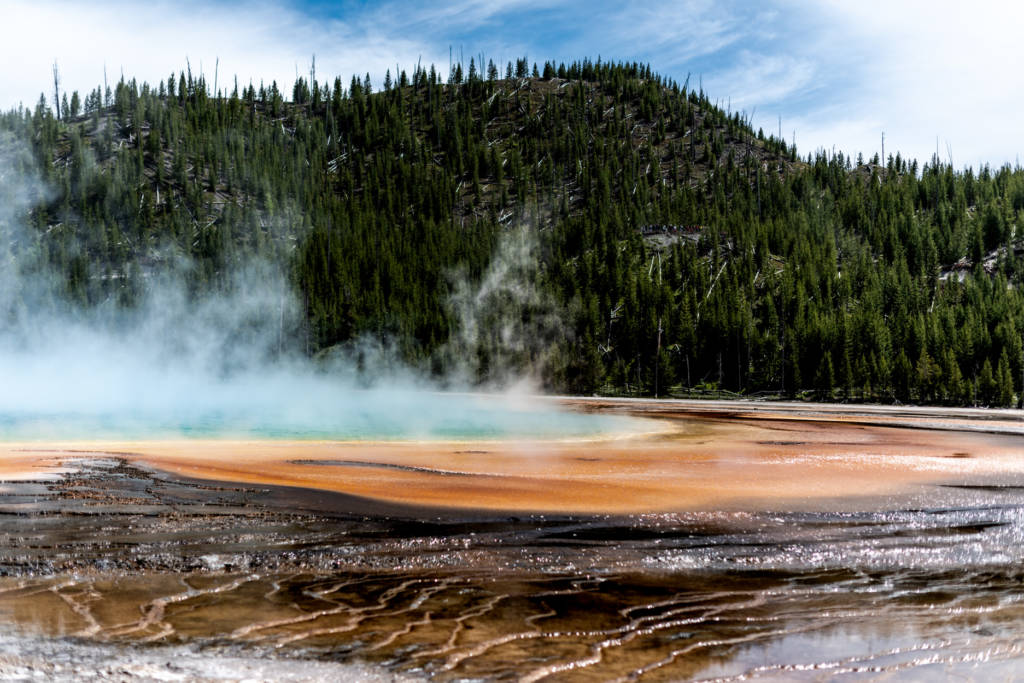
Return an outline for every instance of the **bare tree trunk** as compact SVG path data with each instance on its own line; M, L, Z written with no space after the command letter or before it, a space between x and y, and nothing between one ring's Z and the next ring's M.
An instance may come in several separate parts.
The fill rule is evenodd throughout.
M654 367L655 371L654 384L654 392L655 398L659 398L659 370L660 360L661 338L663 330L661 317L659 317L658 322L657 347Z
M309 99L307 105L307 113L311 115L312 109L314 82L316 82L316 75L315 53L313 53L311 60L309 92Z
M61 112L60 91L59 90L60 81L57 61L55 61L53 65L54 93L55 91L54 98L56 117L59 121L62 117Z

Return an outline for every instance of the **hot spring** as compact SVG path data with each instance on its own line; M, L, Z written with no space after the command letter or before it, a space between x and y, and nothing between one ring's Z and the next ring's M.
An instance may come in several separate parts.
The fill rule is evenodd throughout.
M552 401L530 397L450 393L430 390L337 388L325 380L290 381L286 389L264 379L258 382L235 381L223 384L207 384L175 395L188 397L171 405L159 395L126 396L116 401L69 401L67 406L37 405L14 398L0 413L0 441L200 439L268 439L349 441L559 439L607 438L664 428L657 423L636 417L567 411Z
M0 464L0 673L30 672L58 680L116 669L137 676L308 678L592 680L818 680L822 678L1013 677L1024 663L1021 549L1024 545L1024 424L1016 413L799 405L518 397L344 388L312 378L298 391L265 391L272 376L257 384L208 385L172 410L139 392L84 409L74 395L48 412L41 403L5 408Z

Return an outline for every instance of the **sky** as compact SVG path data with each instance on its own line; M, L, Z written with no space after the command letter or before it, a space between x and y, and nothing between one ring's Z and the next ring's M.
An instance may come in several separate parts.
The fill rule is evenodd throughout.
M175 0L126 1L0 0L0 63L8 65L0 78L0 109L35 105L41 92L52 93L52 66L57 62L64 90L87 92L107 78L112 84L123 75L155 83L190 66L223 89L240 84L276 81L287 93L297 74L308 74L314 53L318 79L368 74L379 85L386 72L434 63L444 75L451 59L485 58L500 65L525 55L532 62L593 59L647 62L655 72L702 88L722 106L748 114L766 132L782 132L804 155L819 148L869 157L880 151L884 132L885 152L926 161L936 153L956 167L1015 164L1024 150L1024 128L1018 124L1024 105L1024 72L1018 38L1024 23L1024 3L935 0L761 0L647 0L641 4L611 0L454 0L439 4L392 0L266 0L258 2Z

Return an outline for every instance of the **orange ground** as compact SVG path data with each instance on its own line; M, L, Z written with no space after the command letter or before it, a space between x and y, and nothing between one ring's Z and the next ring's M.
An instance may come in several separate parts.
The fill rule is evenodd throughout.
M817 411L726 405L566 401L586 410L612 410L656 417L671 429L661 434L577 442L316 442L192 440L112 443L0 444L0 479L32 477L73 465L73 460L110 453L168 472L198 479L293 486L340 492L382 501L432 507L562 513L637 513L719 508L812 509L838 498L867 501L924 491L923 486L936 483L978 483L1024 477L1024 462L1018 462L1024 436L956 430L982 428L993 425L1020 425L1012 419L983 425L975 416L924 413L896 419L889 414L866 415L833 410ZM944 430L909 428L940 424L957 428Z

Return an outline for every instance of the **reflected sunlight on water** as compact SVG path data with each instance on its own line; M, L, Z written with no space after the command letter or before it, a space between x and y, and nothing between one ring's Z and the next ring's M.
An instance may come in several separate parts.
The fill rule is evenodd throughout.
M274 446L263 460L250 453L266 472L277 466L350 485L357 475L383 483L381 499L175 476L139 464L145 457L133 452L37 450L68 468L60 480L7 481L0 489L0 673L73 680L60 662L78 662L74 672L105 673L109 661L142 678L170 670L183 676L227 677L234 662L249 661L252 678L428 678L434 680L760 680L1014 678L1024 663L1024 484L1018 436L899 429L809 420L660 416L676 429L672 434L614 443L565 443L540 451L524 467L514 448L423 445ZM516 510L488 511L466 492L462 507L403 508L385 495L394 482L467 492L470 482L505 482L497 473L541 483L563 466L562 488L534 495L530 501L571 501L586 481L617 511L628 492L655 490L680 497L676 511L636 513ZM194 453L222 454L195 442ZM23 458L38 451L15 449L9 456Z

